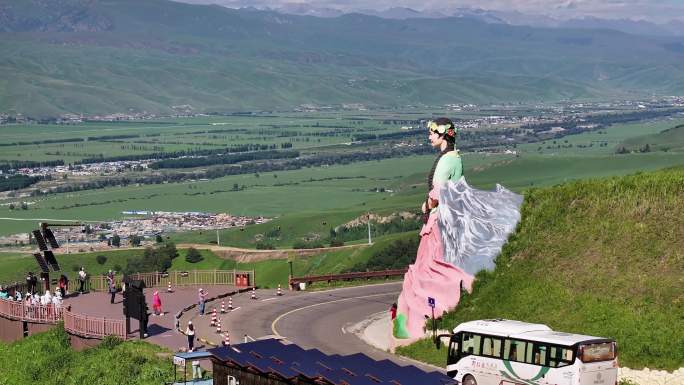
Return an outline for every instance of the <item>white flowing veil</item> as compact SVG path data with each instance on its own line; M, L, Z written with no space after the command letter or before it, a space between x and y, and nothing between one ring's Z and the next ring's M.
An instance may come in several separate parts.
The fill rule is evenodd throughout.
M509 235L515 228L520 218L520 207L524 198L498 184L493 191L485 191L471 188L463 176L456 181L449 181L445 187L441 189L438 209L439 215L439 224L444 247L444 260L453 264L473 276L482 269L493 270L495 266L494 260L500 252Z

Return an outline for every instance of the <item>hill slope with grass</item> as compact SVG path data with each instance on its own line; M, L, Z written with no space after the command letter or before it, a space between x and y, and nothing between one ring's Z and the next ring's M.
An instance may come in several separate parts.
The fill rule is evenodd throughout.
M429 105L460 102L533 101L642 96L654 93L672 95L684 90L683 46L678 38L637 36L606 30L550 29L491 24L468 18L390 20L357 14L328 18L307 17L244 9L235 10L213 5L195 5L163 0L62 0L49 2L36 0L0 0L0 67L6 76L0 77L0 111L50 117L64 112L96 114L112 112L174 112L174 106L191 106L196 111L237 111L291 107L304 103L328 104L361 103L378 106Z
M528 191L523 205L521 222L498 258L496 270L478 274L473 294L465 297L457 309L443 316L440 327L450 329L464 321L488 318L504 318L543 323L557 330L617 338L620 351L620 364L632 368L650 367L670 370L684 366L684 276L684 168L674 168L656 172L604 179L586 180ZM404 354L444 367L446 353L424 341L399 350Z
M160 347L139 341L129 341L124 343L116 339L107 339L99 346L79 353L70 348L68 336L62 327L56 327L47 332L38 334L12 344L0 343L0 384L39 384L43 385L90 384L125 384L156 385L170 382L173 377L173 372L168 358L163 358L164 350Z

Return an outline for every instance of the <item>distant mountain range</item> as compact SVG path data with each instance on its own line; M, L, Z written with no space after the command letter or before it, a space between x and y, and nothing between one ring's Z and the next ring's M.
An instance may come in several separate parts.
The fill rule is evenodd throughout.
M329 7L319 7L304 3L286 3L281 6L261 9L296 15L322 17L337 17L351 13L357 13L391 19L461 17L470 18L490 23L498 23L512 25L552 28L609 29L637 35L666 36L684 36L684 21L672 20L666 23L656 23L644 20L616 19L606 19L589 16L564 19L535 14L529 14L513 11L502 11L463 7L449 7L438 10L419 11L411 8L403 7L393 7L382 10L360 8L343 10ZM183 0L184 2L209 4L220 3L220 0ZM250 1L235 1L227 3L233 8L240 8L250 3Z
M516 26L473 17L419 18L384 18L357 13L328 18L285 14L277 12L180 3L164 0L0 0L0 112L44 116L72 113L95 114L121 112L171 113L175 106L191 105L195 112L292 108L301 104L336 105L358 103L374 106L439 105L449 103L533 102L569 99L624 98L656 94L684 94L684 38L668 36L638 36L610 30Z

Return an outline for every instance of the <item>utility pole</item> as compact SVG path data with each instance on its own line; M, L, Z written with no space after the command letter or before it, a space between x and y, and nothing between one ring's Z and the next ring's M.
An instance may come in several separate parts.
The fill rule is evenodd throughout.
M370 213L369 212L367 218L368 218L367 222L368 228L368 244L371 245L372 243L371 235L370 218Z
M216 229L217 247L218 246L220 246L220 242L219 229Z

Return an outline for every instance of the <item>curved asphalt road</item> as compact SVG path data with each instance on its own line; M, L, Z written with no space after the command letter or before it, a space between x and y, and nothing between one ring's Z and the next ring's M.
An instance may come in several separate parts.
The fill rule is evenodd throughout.
M433 371L437 369L431 366L421 365L414 361L390 354L368 345L353 333L347 332L345 328L362 321L374 314L384 311L388 311L392 303L396 302L401 289L402 282L345 288L316 292L296 292L286 291L283 297L276 297L273 290L258 290L259 300L250 300L248 292L233 298L235 310L220 317L224 326L224 330L230 330L232 342L241 342L245 334L255 338L270 336L282 337L304 348L316 348L328 354L337 354L346 355L362 352L378 360L389 359L401 365L415 364L425 370ZM219 335L210 336L218 342Z

